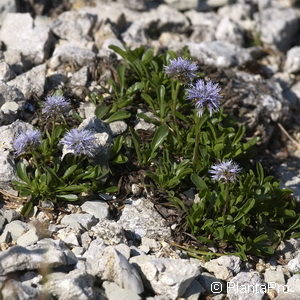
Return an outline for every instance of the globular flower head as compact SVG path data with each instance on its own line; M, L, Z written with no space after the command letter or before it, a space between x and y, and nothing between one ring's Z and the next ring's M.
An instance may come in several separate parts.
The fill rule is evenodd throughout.
M42 113L48 117L53 117L55 118L61 115L66 115L71 109L71 105L69 101L67 100L62 96L57 96L53 95L46 98L46 100L43 105L42 112Z
M168 66L164 66L165 73L170 77L171 77L175 78L184 83L187 83L192 81L196 76L196 72L198 71L198 67L197 64L189 60L180 57L170 60L170 64Z
M66 133L64 137L62 138L61 143L66 146L68 150L72 151L75 155L82 155L93 156L96 149L97 148L96 143L96 139L95 135L92 131L88 130L71 129L70 131Z
M217 164L213 165L209 171L212 175L211 178L217 181L232 182L233 182L237 179L237 175L241 172L241 169L238 164L232 161L233 160L227 160L229 161L224 161Z
M214 112L219 110L221 96L220 94L221 88L219 88L218 84L211 81L208 81L206 84L205 81L201 79L199 79L195 84L191 85L190 86L187 90L187 99L192 100L195 104L195 106L198 111L198 115L201 117L206 107L210 111L210 115Z
M19 155L30 151L35 149L41 142L41 132L38 130L33 130L31 129L24 132L23 132L14 140L13 145L16 154Z

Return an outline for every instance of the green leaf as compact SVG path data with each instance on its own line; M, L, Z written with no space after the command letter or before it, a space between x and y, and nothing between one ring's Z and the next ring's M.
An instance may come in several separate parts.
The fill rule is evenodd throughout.
M153 56L153 51L150 47L149 50L148 48L144 54L143 54L142 58L142 62L146 64L152 60Z
M127 162L128 160L128 159L125 155L121 154L119 154L115 159L114 157L113 162L117 164L122 164Z
M17 165L16 169L18 177L25 182L29 184L30 184L30 180L27 174L26 167L24 163L23 162L19 162Z
M124 110L122 111L118 111L112 114L109 118L105 120L105 122L110 123L115 121L122 120L129 118L130 118L131 114L130 112Z
M66 179L73 174L76 169L77 169L78 165L74 165L70 167L65 171L65 172L62 177L64 179Z
M261 163L257 163L256 166L256 168L257 172L260 185L262 185L264 180L264 171L262 166Z
M191 180L197 188L200 191L204 190L208 190L208 187L203 179L198 176L198 175L194 173L192 174L191 175Z
M77 185L71 185L65 186L58 188L57 187L57 192L74 192L78 193L82 192L87 191L87 186L84 184L81 184Z
M244 126L240 126L237 133L236 134L232 142L232 144L233 146L237 144L243 137L245 133L245 128Z
M235 218L234 218L233 222L236 222L237 221L245 215L254 207L255 203L256 202L254 198L252 198L248 200L247 201L240 209L239 212Z
M56 195L56 197L62 200L71 201L76 201L78 200L78 196L74 194L67 194L65 195Z
M95 114L97 118L102 120L103 119L105 118L109 111L110 111L111 107L106 105L107 104L101 103L103 104L98 105L95 110Z
M154 135L153 139L151 143L151 157L156 150L163 142L166 138L169 132L169 130L168 126L164 125L161 125L156 131Z
M28 201L30 202L25 203L22 208L21 210L21 214L25 216L26 217L30 214L33 208L33 203L32 201Z

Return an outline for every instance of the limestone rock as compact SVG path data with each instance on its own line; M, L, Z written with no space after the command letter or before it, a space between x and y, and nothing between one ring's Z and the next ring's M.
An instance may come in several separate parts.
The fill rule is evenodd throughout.
M141 198L134 201L130 204L126 204L122 212L122 214L118 222L124 229L132 233L134 238L142 239L142 237L146 237L156 239L169 239L171 235L170 229L167 225L165 221L159 213L155 210L154 206L150 200L145 198Z
M45 59L49 57L49 51L52 47L53 41L50 30L46 25L39 23L35 22L29 13L8 13L3 22L0 32L0 39L6 46L10 51L10 49L20 51L24 57L35 65L43 63ZM15 34L10 34L13 32Z
M132 263L138 270L141 275L145 285L152 289L155 293L159 295L163 295L167 299L176 299L184 294L187 289L192 282L200 273L200 267L196 264L192 263L187 260L182 259L178 259L158 258L152 256L146 255L148 256L136 256L130 259L130 263Z
M75 264L77 260L73 253L68 249L65 246L61 241L57 241L50 239L43 239L35 245L25 248L21 246L15 246L8 249L0 253L0 274L7 274L15 271L39 269L45 265L47 265L50 267L55 267L63 265L70 265Z

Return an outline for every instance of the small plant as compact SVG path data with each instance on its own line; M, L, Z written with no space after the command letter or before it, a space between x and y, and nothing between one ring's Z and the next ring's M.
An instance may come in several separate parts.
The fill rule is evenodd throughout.
M270 176L265 176L262 165L258 163L254 166L249 160L252 154L251 150L258 138L245 138L245 126L240 126L231 116L222 109L222 91L220 86L205 76L198 65L186 55L178 57L171 51L155 55L151 49L140 48L133 50L123 50L115 46L110 47L124 58L117 68L114 80L109 80L108 96L91 95L91 99L96 105L96 116L107 123L119 120L128 120L129 130L125 134L114 138L113 144L109 152L110 162L109 168L95 163L95 155L99 154L94 133L86 130L81 130L68 121L72 103L61 96L48 97L41 109L46 121L40 129L22 133L15 141L14 145L19 162L17 166L18 181L13 184L22 196L31 196L22 212L27 213L40 201L77 201L83 192L99 191L114 192L118 190L115 185L124 170L130 175L140 171L145 174L149 189L162 191L171 206L179 210L185 219L181 227L197 242L198 249L187 249L193 255L215 255L207 250L209 246L218 247L220 254L234 253L246 260L248 254L263 256L272 255L281 239L299 236L300 214L290 190L281 189L278 182ZM155 130L151 132L135 131L134 126L137 108L152 114L139 113L138 118L155 125ZM199 201L187 201L181 196L191 188L197 189ZM126 168L120 169L117 164L125 164Z
M71 103L61 96L51 96L43 103L42 112L47 121L44 125L43 132L36 130L30 130L21 133L15 140L13 144L18 161L17 166L17 174L20 179L13 182L14 188L18 191L21 196L30 196L29 201L23 206L22 213L27 216L33 207L41 201L51 201L55 203L59 201L77 201L82 193L102 191L106 188L105 183L108 177L109 169L99 165L93 161L98 149L95 134L88 130L82 130L75 128L69 130L67 122L65 118L71 108Z
M124 68L131 71L128 77L122 79L122 86L135 86L130 106L145 108L153 114L153 119L141 113L139 117L156 126L155 132L145 140L131 127L130 132L132 142L131 146L135 153L136 164L146 170L146 175L156 187L164 191L171 203L185 213L185 228L198 240L201 247L211 245L219 248L222 253L235 253L245 259L247 254L263 256L272 254L280 241L284 238L299 235L300 217L290 190L280 188L278 182L269 176L265 177L262 166L257 164L255 173L250 167L248 160L251 154L251 147L256 144L257 138L245 139L245 127L239 125L229 116L223 112L221 89L217 83L207 80L196 63L187 58L178 57L172 52L154 55L152 51L142 48L124 51L114 46L110 47L124 58ZM200 201L189 206L185 205L180 195L193 186L197 188ZM195 254L198 250L190 250Z

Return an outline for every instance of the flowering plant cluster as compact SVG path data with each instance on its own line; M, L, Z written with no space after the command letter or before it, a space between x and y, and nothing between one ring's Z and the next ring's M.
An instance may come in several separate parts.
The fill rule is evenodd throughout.
M30 213L33 207L41 201L51 201L55 203L59 200L72 201L77 201L82 193L94 191L101 191L105 188L105 184L109 170L101 166L93 161L99 147L94 132L86 129L72 128L68 125L68 116L72 108L70 101L61 96L54 95L46 98L42 105L41 114L47 121L41 129L30 129L19 134L15 139L13 143L16 159L18 160L17 169L17 173L19 180L13 182L15 189L18 190L21 196L30 196L29 200L24 206L22 211L26 216Z
M299 236L300 216L296 209L296 203L289 190L280 188L279 183L270 176L266 176L260 162L253 166L249 161L258 138L245 138L245 127L240 125L223 111L221 87L207 78L197 63L184 57L188 57L187 53L183 53L182 57L177 57L171 50L164 54L154 55L151 49L140 48L125 51L115 46L110 47L124 58L123 62L118 68L118 80L112 84L112 98L115 103L127 103L125 107L133 116L134 106L152 114L139 113L138 117L155 127L153 134L145 136L143 132L130 128L129 135L125 138L127 154L136 165L145 170L147 187L153 185L153 194L158 189L174 207L183 212L184 220L181 226L193 239L193 244L198 241L198 249L188 249L192 255L216 255L207 250L209 246L217 247L221 253L235 253L245 259L248 253L264 256L272 254L280 241L284 238L292 236ZM192 189L197 195L198 201L182 197L186 191ZM99 107L103 108L105 104L100 100ZM131 153L134 148L135 154Z
M51 96L43 103L41 111L45 123L39 130L34 129L21 133L15 140L14 145L16 156L19 161L17 171L20 180L15 182L15 188L24 196L30 196L30 200L24 207L24 213L29 212L33 206L41 200L50 200L56 202L60 200L77 201L83 193L104 191L121 193L125 188L119 185L126 176L131 179L138 175L138 179L145 189L160 200L162 205L172 206L182 218L182 223L178 226L193 242L195 249L187 249L188 253L197 257L201 255L210 256L234 253L245 259L247 254L264 256L272 254L282 239L299 236L300 216L290 190L281 189L278 182L270 176L266 176L261 163L254 164L249 161L258 138L245 138L245 127L238 124L222 109L222 91L218 83L212 82L202 71L197 63L187 58L188 54L183 52L180 58L170 51L155 55L151 49L140 48L133 50L123 50L115 46L110 47L124 59L118 65L112 79L103 88L103 95L90 94L91 101L96 105L95 115L106 123L125 119L129 127L125 133L114 138L114 142L110 152L110 167L95 163L95 155L100 155L94 132L76 127L74 120L70 122L72 106L70 101L61 96ZM136 117L148 124L149 130L135 129ZM207 250L211 247L217 248L219 253L212 253ZM119 168L117 164L125 164L125 168ZM186 196L192 192L195 196Z

